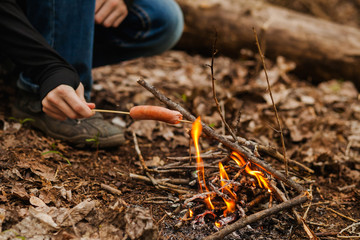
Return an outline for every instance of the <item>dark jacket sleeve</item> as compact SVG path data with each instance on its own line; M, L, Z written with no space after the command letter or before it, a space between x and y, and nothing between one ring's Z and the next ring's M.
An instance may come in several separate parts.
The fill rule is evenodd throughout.
M17 4L15 0L0 0L0 53L12 59L20 68L24 72L25 76L31 77L40 87L40 96L42 100L47 94L51 90L62 84L68 85L76 89L80 83L78 75L75 69L69 64L53 49L51 47L41 35L30 23L23 12Z

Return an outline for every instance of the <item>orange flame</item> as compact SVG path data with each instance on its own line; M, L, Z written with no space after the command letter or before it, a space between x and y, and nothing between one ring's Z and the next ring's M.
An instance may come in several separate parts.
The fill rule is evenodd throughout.
M190 208L189 210L189 217L192 218L193 216L193 212Z
M270 192L272 191L270 190L268 180L261 171L255 171L250 168L248 164L247 166L246 163L242 156L240 155L236 152L232 152L231 158L241 167L243 167L245 164L245 171L249 174L257 178L258 183L261 188L265 188Z
M215 224L216 227L220 228L222 226L220 222L216 221Z
M225 187L222 190L223 193L224 191L224 190L231 195L232 199L235 199L233 200L229 200L225 198L223 198L224 201L227 207L227 208L223 213L225 217L228 213L231 213L235 211L235 205L236 207L235 201L237 198L236 194L230 189L231 185L231 184L227 186L223 186L227 184L223 181L220 181L220 183L221 187ZM222 163L220 162L219 161L219 166L220 176L221 180L229 180L229 178L226 172Z
M209 191L206 185L204 169L204 163L200 155L199 140L202 130L201 120L199 116L193 123L191 133L196 151L197 171L198 180L200 188L200 191L203 192L203 185L205 189L204 190ZM214 209L214 207L211 201L210 196L207 196L205 200L206 206L207 204L208 209Z

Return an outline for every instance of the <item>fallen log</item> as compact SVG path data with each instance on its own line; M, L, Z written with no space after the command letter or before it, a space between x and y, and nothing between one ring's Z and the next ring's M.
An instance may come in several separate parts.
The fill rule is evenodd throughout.
M234 57L240 57L240 49L247 48L257 52L252 28L254 27L260 35L261 40L264 44L266 58L274 59L280 55L297 63L296 72L302 76L315 82L337 78L353 81L358 88L360 88L360 35L359 29L323 20L290 10L259 1L237 0L217 0L207 1L177 0L184 13L185 19L185 27L183 37L178 45L179 49L194 50L199 52L211 54L211 48L215 30L218 36L217 47L220 53Z

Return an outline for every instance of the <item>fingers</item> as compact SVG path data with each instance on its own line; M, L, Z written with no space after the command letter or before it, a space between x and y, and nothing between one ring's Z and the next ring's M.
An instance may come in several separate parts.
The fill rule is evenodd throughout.
M97 0L96 3L95 19L96 23L104 25L106 27L116 27L120 25L120 23L124 20L128 13L128 11L126 6L123 0Z
M119 17L114 21L113 26L114 27L118 27L123 21L126 17L128 13L127 11L126 14L124 14Z
M84 95L84 88L82 84L80 83L78 87L75 91L75 92L80 99L85 103L86 103L86 101Z
M86 118L91 116L94 114L86 103L84 98L77 95L77 93L72 87L65 85L61 85L49 92L43 100L42 103L43 107L43 111L50 116L57 119L62 120L66 119L67 117L72 119L81 118Z
M63 121L67 119L68 118L61 113L62 112L54 111L54 110L50 108L46 108L46 110L43 106L43 111L49 116L53 118L58 120Z
M95 104L93 103L87 103L87 104L90 109L94 109L95 108Z
M106 27L116 27L114 23L115 23L115 21L119 18L124 18L124 14L122 12L116 11L112 11L106 18L103 22L103 25Z
M98 11L102 6L105 2L105 0L96 0L95 5L95 13L99 12Z
M84 95L84 88L82 84L80 84L78 88L75 91L76 93L79 97L90 109L94 109L95 108L95 104L94 103L90 103L86 102Z

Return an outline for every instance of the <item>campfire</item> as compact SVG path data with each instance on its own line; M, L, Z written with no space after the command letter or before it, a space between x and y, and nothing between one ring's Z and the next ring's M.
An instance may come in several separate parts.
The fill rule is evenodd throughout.
M167 179L157 180L152 176L152 172L160 173L162 168L148 169L138 147L135 133L133 133L135 147L144 171L148 177L129 175L132 177L145 180L154 184L156 188L175 192L180 195L181 205L172 213L171 217L179 216L179 212L186 211L174 227L179 228L185 223L191 223L193 227L200 226L212 226L216 232L208 236L204 240L222 239L229 234L250 224L287 209L291 209L298 223L302 225L310 237L314 236L300 215L292 208L310 199L309 195L302 186L287 176L287 172L285 167L285 175L272 167L261 157L260 153L275 158L285 158L282 154L273 149L236 136L232 133L233 141L217 133L211 128L179 105L160 93L155 87L140 79L138 83L153 94L156 98L165 104L171 109L176 110L182 114L185 118L193 123L191 132L196 152L196 162L196 180L198 184L198 193L187 188L169 183ZM199 141L202 132L226 147L227 157L219 159L213 159L211 165L205 164L201 156ZM307 168L292 159L289 163L307 170ZM213 169L218 167L217 171L209 173L208 166ZM260 211L256 211L255 207L260 207Z
M271 190L269 186L269 180L261 170L253 170L250 162L245 161L241 155L234 151L230 154L230 160L234 162L239 168L236 174L230 179L228 174L222 162L218 162L219 168L219 174L215 177L207 184L205 175L204 162L200 154L199 138L202 132L202 127L200 117L198 117L192 125L191 134L196 152L196 161L197 177L200 193L199 197L204 198L204 202L206 207L206 211L194 217L194 224L200 222L204 222L204 217L208 215L215 220L214 223L217 228L221 228L222 226L230 223L240 217L245 216L245 212L246 202L241 198L243 187L249 187L254 190L258 188L266 190L260 192L259 196L267 192L271 193ZM190 208L189 213L189 217L192 218L194 213ZM252 177L257 181L249 181L248 177ZM240 178L243 178L239 181L235 181Z

